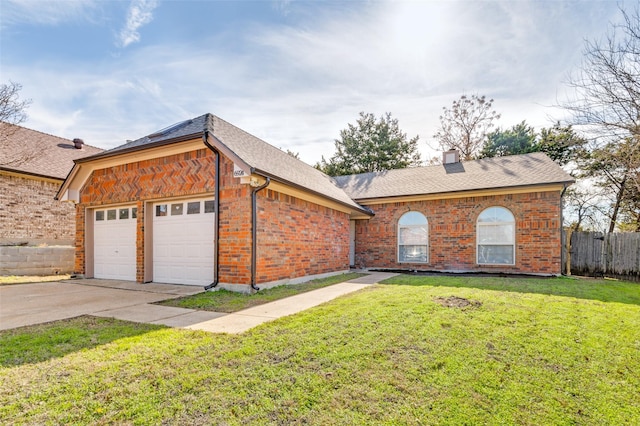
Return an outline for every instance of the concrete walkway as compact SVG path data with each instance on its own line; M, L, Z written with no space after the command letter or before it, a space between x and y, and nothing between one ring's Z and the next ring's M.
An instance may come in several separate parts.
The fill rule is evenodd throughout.
M395 275L391 273L371 273L366 276L265 304L230 314L155 305L154 302L202 292L202 288L195 286L160 284L139 284L123 281L89 279L50 283L25 284L0 287L0 330L53 321L83 315L90 315L190 329L219 333L241 333L260 324L305 310L346 294L356 291Z
M334 299L340 296L360 290L397 274L375 272L363 277L278 300L206 321L182 327L195 330L202 330L217 333L241 333L261 324L275 319L294 314Z

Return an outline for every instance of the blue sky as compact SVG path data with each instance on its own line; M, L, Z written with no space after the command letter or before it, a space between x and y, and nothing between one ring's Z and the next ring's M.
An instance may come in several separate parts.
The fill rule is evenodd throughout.
M340 130L355 122L360 111L382 114L390 111L410 138L419 134L423 159L439 155L427 146L436 144L432 137L438 127L440 111L464 94L480 94L495 99L494 108L503 115L498 124L505 128L524 120L538 128L552 125L553 121L563 118L563 111L553 107L566 97L566 76L580 65L584 41L604 38L611 23L621 19L616 1L332 1L172 1L150 0L114 1L67 0L63 1L0 0L0 82L14 81L23 84L22 97L33 101L23 126L68 138L80 137L93 146L111 148L183 120L211 112L278 147L298 152L310 164L331 155ZM620 2L627 8L638 2Z

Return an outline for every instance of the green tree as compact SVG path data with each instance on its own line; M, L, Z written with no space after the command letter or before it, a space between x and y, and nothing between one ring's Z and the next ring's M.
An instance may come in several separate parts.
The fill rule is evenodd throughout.
M557 122L553 127L541 129L540 133L536 133L534 129L524 121L506 130L497 130L489 134L486 142L478 157L480 158L522 154L534 152L543 152L560 165L565 165L574 160L583 153L587 141L575 133L571 126L562 126Z
M497 130L491 133L487 136L487 140L478 156L480 158L502 156L520 154L524 154L536 151L536 131L524 121L522 122L506 130Z
M487 136L494 125L494 121L500 118L500 114L492 109L493 99L487 100L485 96L472 95L470 98L463 94L459 100L455 100L451 108L443 107L443 113L440 117L440 127L434 136L442 150L456 149L463 160L470 160L477 156L486 141Z
M536 151L544 152L552 159L561 165L565 165L572 161L574 161L585 154L587 140L575 133L572 126L561 126L558 121L553 127L541 129L536 146Z
M354 174L418 166L422 163L418 147L418 136L408 139L406 134L400 130L397 119L392 118L391 113L386 113L378 119L372 114L361 112L356 124L348 124L348 127L340 131L340 138L335 140L336 153L327 161L323 156L320 162L315 165L316 168L331 176Z

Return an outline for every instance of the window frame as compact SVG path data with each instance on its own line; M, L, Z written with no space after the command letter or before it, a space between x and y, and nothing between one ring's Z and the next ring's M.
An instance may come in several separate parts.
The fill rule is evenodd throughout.
M514 266L516 263L516 221L515 216L511 210L503 206L491 206L484 209L478 216L476 222L476 264L480 265L499 266ZM511 251L512 263L481 262L480 254L481 252L481 246L512 247ZM482 244L480 240L481 233L479 229L497 228L508 224L512 229L510 242L504 241L493 242L489 244ZM512 221L480 222L482 215L490 211L492 209L499 209L508 213L512 217Z
M398 219L397 226L396 251L397 263L416 264L429 264L429 222L427 216L418 211L410 211L405 213ZM411 244L402 244L401 239L402 229L420 229L423 228L425 232L425 260L414 261L412 260L405 260L401 259L401 246L421 246L423 245ZM425 222L424 224L402 224L402 219L409 214L417 214L421 215Z

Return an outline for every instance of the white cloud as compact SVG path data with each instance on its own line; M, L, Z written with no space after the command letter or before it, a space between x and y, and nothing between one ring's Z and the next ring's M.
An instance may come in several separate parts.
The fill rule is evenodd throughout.
M118 38L118 44L122 47L127 47L129 44L140 41L140 35L138 31L141 27L149 23L153 20L153 11L157 6L157 0L132 0L131 4L127 12L127 19L124 27L120 32Z
M617 9L605 3L592 4L587 17L573 9L575 3L545 2L398 2L390 3L372 2L325 11L319 6L304 24L248 27L241 33L208 33L190 43L178 40L172 45L146 43L133 53L128 51L99 65L84 62L25 64L2 64L6 75L23 84L24 97L34 99L27 126L69 138L80 137L92 145L110 148L184 119L211 112L281 148L300 152L302 160L313 163L333 153L333 141L347 124L355 122L360 111L382 114L390 111L410 138L418 134L423 155L437 155L429 150L442 106L448 106L464 92L484 94L495 99L495 109L504 116L498 124L506 128L523 120L535 126L550 126L547 114L555 115L549 108L562 88L561 77L579 60L583 39L603 34ZM122 39L122 47L139 40L138 29L151 20L155 2L133 2L126 25L132 34ZM298 16L295 2L287 5Z
M62 1L44 0L2 0L2 11L0 19L2 29L7 27L20 24L53 25L74 21L91 20L95 18L95 13L99 8L97 3L92 0L66 0Z

